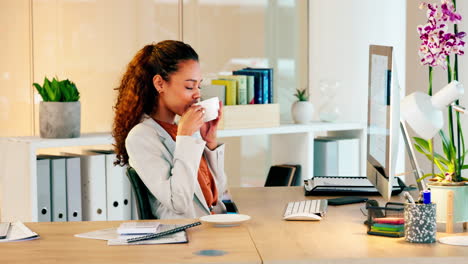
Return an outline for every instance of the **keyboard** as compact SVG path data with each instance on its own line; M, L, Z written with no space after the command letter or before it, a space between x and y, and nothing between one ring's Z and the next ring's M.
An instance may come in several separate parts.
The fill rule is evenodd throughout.
M283 219L288 220L321 220L321 216L322 216L326 213L328 204L327 200L308 200L289 202L286 207L284 212Z

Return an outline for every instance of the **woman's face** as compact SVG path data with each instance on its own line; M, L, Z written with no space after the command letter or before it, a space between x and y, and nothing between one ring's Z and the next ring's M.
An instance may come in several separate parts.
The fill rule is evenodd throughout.
M160 104L165 107L170 111L178 115L182 115L192 104L198 102L201 95L200 92L200 87L202 79L200 66L198 62L194 60L185 60L178 64L179 68L177 72L173 73L169 76L169 81L162 81L162 87L160 90Z

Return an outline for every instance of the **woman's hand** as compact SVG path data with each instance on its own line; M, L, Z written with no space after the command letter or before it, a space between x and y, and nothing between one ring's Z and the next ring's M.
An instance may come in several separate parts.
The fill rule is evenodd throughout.
M207 146L210 150L214 150L217 146L217 127L222 116L222 110L223 106L221 101L219 101L219 104L218 117L212 121L206 122L201 126L200 131L201 137L207 142Z
M181 117L180 122L179 120L177 135L182 136L192 136L195 132L199 131L201 126L205 123L203 121L204 116L204 112L203 108L199 105L191 105L185 112Z

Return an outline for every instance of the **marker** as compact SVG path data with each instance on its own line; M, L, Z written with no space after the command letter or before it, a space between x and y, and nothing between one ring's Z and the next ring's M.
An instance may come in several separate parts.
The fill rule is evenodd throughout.
M412 196L406 191L404 192L403 193L404 197L407 199L410 204L415 205L415 202Z
M423 203L426 204L430 204L431 202L431 194L430 190L427 190L423 191Z

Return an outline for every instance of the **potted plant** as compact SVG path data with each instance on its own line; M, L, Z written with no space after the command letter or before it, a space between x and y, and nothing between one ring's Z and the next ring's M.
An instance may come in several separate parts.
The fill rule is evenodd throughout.
M297 89L295 94L293 95L297 97L298 101L294 102L291 110L293 119L295 123L305 124L311 122L314 109L314 108L311 102L307 101L309 97L307 93L307 88L303 88L305 89Z
M40 136L43 138L74 138L80 136L80 130L81 108L80 102L78 101L80 96L75 84L68 79L60 81L55 77L51 82L46 76L42 86L37 83L32 83L42 98L39 108L39 116Z
M465 162L466 152L459 113L454 111L453 106L448 106L448 135L441 129L439 134L442 145L443 154L434 152L433 140L425 140L421 138L415 137L415 149L432 161L433 167L433 172L425 174L423 178L430 177L429 184L432 194L432 201L437 204L437 222L447 222L447 199L449 190L454 193L454 213L454 222L468 222L468 187L466 183L467 179L463 177L461 171L468 168ZM433 68L438 66L447 71L448 83L454 80L458 80L458 56L463 54L465 32L459 32L457 25L462 19L461 15L456 12L456 0L441 0L441 4L421 3L420 9L427 8L427 24L418 26L419 35L422 42L419 51L422 65L429 65L429 85L428 94L432 96L432 82ZM448 24L454 24L453 31L449 29ZM450 59L450 55L454 55L454 60L452 65ZM434 171L434 163L439 171ZM454 131L455 121L457 126ZM458 100L454 103L459 105Z

